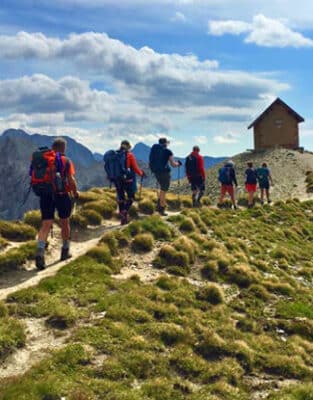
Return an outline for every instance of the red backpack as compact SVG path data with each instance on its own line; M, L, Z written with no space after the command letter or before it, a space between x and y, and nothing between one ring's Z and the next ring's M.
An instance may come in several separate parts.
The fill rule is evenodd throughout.
M37 196L41 196L46 194L61 193L66 192L66 174L65 174L67 163L64 166L60 154L46 147L41 147L32 154L32 158L30 172L32 189Z

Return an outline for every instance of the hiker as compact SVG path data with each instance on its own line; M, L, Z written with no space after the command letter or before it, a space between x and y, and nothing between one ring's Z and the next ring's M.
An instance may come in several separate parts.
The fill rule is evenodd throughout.
M130 208L134 201L137 188L135 179L137 174L143 178L146 176L144 171L139 168L134 154L130 152L131 148L130 142L126 140L123 140L118 151L111 150L104 154L104 166L108 179L115 185L119 209L119 213L121 221L121 225L124 225L128 223L128 213Z
M60 219L61 233L63 244L61 250L61 261L71 258L70 249L70 218L73 203L72 198L77 199L79 195L76 182L74 177L75 173L75 169L71 160L65 156L67 141L62 138L58 138L53 141L52 150L46 147L40 148L33 153L30 170L31 180L31 185L34 192L40 198L40 208L42 220L42 225L38 234L37 251L35 259L36 267L41 270L46 267L44 254L49 233L53 225L55 210L57 210Z
M218 179L221 184L220 199L219 197L218 207L221 208L223 207L223 201L226 194L227 193L230 195L232 203L233 209L237 209L233 184L237 187L238 186L234 167L234 163L230 160L225 163L223 167L219 169L219 174Z
M169 190L171 177L171 170L169 164L174 168L178 168L182 165L181 161L175 161L174 156L172 152L168 147L170 142L165 138L159 138L158 144L154 144L151 149L149 159L149 166L157 181L160 187L160 190L158 198L157 209L160 215L165 216L167 215L165 211L166 205L166 192Z
M198 146L194 146L192 151L189 156L186 157L185 166L186 174L190 184L191 184L192 196L192 207L201 207L201 198L203 197L205 189L205 177L204 158L200 154L200 149Z
M257 177L261 194L261 203L263 206L264 202L264 194L265 192L266 196L268 204L272 203L271 202L270 195L270 182L272 186L273 185L273 181L270 170L267 165L268 164L264 162L261 167L258 168L256 172L257 172Z
M252 208L254 204L254 195L256 191L257 187L257 172L255 168L253 167L253 163L248 161L247 166L248 167L245 172L245 187L248 194L248 208Z

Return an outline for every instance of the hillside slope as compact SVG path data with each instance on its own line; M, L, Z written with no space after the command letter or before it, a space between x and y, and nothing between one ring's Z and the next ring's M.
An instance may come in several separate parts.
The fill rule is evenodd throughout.
M274 185L271 190L273 200L285 200L292 197L303 199L310 197L306 191L306 173L313 170L313 153L301 153L296 151L281 149L275 149L262 152L254 153L243 153L235 156L231 159L234 161L239 185L238 192L244 195L244 172L247 167L246 165L249 160L253 161L256 166L260 166L263 162L267 162L272 174L274 181ZM207 193L213 200L217 199L219 194L218 171L223 164L218 164L207 170L206 188ZM180 188L174 186L175 191L179 190L183 193L188 193L190 189L186 180L181 182Z
M285 203L234 212L207 207L197 210L188 209L178 210L166 219L142 215L128 226L105 233L87 254L71 261L54 276L44 279L35 286L10 294L5 303L0 304L0 400L44 400L48 399L93 400L310 400L312 395L313 363L313 262L313 203L293 200ZM81 216L96 224L107 224L110 218L115 219L114 193L96 189L83 195L74 221L77 225ZM0 258L0 279L3 272L1 265L7 265L6 274L16 267L7 260L12 251L6 242L18 234L19 240L32 238L33 230L25 224L19 227L0 223L0 231L3 237ZM141 204L139 210L149 212L147 205L156 196L153 192L144 190L145 207ZM99 228L88 227L77 233L87 238ZM95 213L101 216L96 223ZM131 214L136 215L136 207Z

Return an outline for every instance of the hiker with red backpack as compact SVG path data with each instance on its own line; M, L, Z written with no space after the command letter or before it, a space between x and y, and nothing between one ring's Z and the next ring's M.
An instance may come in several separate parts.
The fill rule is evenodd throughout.
M253 208L254 202L254 195L256 191L257 187L257 172L255 168L253 167L253 163L248 161L247 166L248 167L245 172L245 187L248 194L248 208Z
M227 161L222 168L220 168L219 172L218 179L221 185L220 198L219 197L218 207L221 208L223 207L223 202L224 198L227 193L230 195L232 203L234 209L237 209L235 197L235 193L233 183L236 187L238 186L233 162L231 161Z
M38 234L37 251L35 259L36 267L41 270L46 267L44 253L45 253L46 243L49 233L53 225L55 210L57 210L60 220L61 230L61 234L63 242L60 260L62 261L71 257L70 250L70 223L69 219L72 211L72 197L78 199L79 195L76 182L74 177L75 173L75 169L71 160L65 156L66 146L66 141L62 138L58 138L53 141L52 150L46 147L40 148L33 153L30 170L31 182L31 186L34 192L40 198L40 208L42 219L42 225Z
M185 164L185 169L188 180L191 185L192 195L192 207L201 207L201 198L203 197L205 189L205 177L204 158L200 154L200 149L198 146L194 146L192 152L186 157Z
M144 171L139 168L134 154L130 152L131 148L130 142L126 140L123 140L118 151L110 150L105 153L103 158L105 171L110 182L115 185L117 196L117 200L119 208L119 212L122 226L128 223L128 212L135 198L136 187L135 180L136 174L141 176L142 180L146 176Z
M182 165L181 161L175 161L173 153L168 147L170 142L165 138L160 138L157 144L154 144L151 149L149 157L149 166L152 172L155 176L157 182L160 187L160 190L157 205L157 210L161 216L165 216L167 215L165 211L166 205L166 194L169 189L170 185L171 177L171 169L169 164L174 168L178 168Z

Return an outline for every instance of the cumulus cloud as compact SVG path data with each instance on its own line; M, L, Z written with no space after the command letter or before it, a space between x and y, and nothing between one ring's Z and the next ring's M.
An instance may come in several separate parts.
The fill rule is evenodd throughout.
M27 58L43 60L62 60L84 70L88 70L102 76L114 85L115 89L132 99L150 107L159 107L182 108L205 105L219 105L237 107L249 106L257 99L270 93L276 93L289 87L273 79L268 79L258 75L239 71L223 71L218 69L218 62L213 60L199 60L195 55L163 54L159 53L148 47L137 49L122 42L111 38L105 34L92 32L80 34L73 34L62 40L58 38L51 38L39 33L31 33L21 32L13 36L0 35L1 57L14 59Z
M237 143L238 141L238 137L230 133L225 135L220 135L214 136L213 141L218 144L230 144Z
M2 110L7 110L22 113L53 113L64 112L70 114L80 113L81 114L88 112L96 115L100 112L104 112L111 107L112 100L112 96L105 92L90 89L88 82L83 81L77 78L69 76L58 80L54 80L45 75L40 74L36 74L32 76L26 76L16 79L12 79L0 81L0 106Z
M253 43L259 46L268 47L278 47L282 48L287 47L292 47L296 48L305 47L313 47L313 40L304 36L300 33L295 31L290 28L283 22L279 20L266 17L261 14L259 14L255 16L254 15L252 23L248 23L243 21L233 20L213 20L208 22L209 30L209 34L217 36L221 36L225 34L239 35L245 33L249 34L245 38L245 43Z

